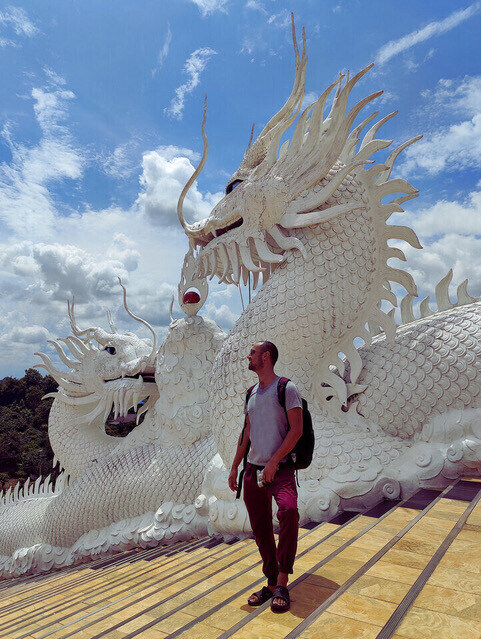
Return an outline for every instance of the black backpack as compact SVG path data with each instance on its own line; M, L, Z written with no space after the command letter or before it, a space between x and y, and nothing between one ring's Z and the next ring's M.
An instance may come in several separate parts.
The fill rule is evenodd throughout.
M313 454L315 439L312 423L312 418L308 408L307 401L302 397L302 404L303 432L290 454L293 463L296 470L305 469L311 464ZM285 401L286 388L287 384L290 380L284 377L278 379L277 393L279 404L284 408L287 418L287 413ZM249 440L243 460L243 467L239 476L238 489L236 495L236 500L240 497L250 444ZM255 385L253 385L246 392L245 406L247 407L248 402ZM242 444L246 424L245 420L240 444Z
M312 422L312 418L308 408L307 401L302 397L302 408L303 430L302 434L290 454L294 456L293 460L296 470L305 469L309 467L312 461L315 439ZM279 380L277 390L279 403L285 409L287 417L287 411L285 407L285 396L287 383L291 380L282 376Z

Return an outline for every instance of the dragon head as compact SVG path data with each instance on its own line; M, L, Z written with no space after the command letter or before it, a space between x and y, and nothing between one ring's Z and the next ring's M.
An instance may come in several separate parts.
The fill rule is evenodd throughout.
M238 284L241 277L246 284L250 273L254 273L254 288L261 272L264 283L274 269L285 260L288 251L298 249L305 255L305 246L292 229L318 225L366 206L364 202L352 197L349 202L339 196L339 186L344 190L359 168L367 164L372 153L389 145L392 141L374 140L375 133L393 114L384 118L370 129L363 141L360 150L356 150L362 128L377 116L377 111L351 131L351 127L357 115L370 102L381 95L382 90L367 96L348 110L348 99L354 86L373 65L368 66L351 78L342 74L328 87L316 101L301 112L305 91L306 43L304 29L302 55L298 49L292 16L292 28L295 57L294 84L290 95L283 107L271 118L253 144L249 143L242 162L227 184L225 196L213 209L209 217L193 224L186 223L182 212L185 195L205 164L208 146L205 130L206 109L202 125L204 152L200 164L182 192L178 204L178 217L189 239L191 251L195 251L196 277L217 276L221 282ZM396 155L380 167L375 177L379 183L388 178ZM403 201L416 195L417 191L406 182L400 181L398 192L405 190L407 194ZM282 143L283 134L297 120L291 139ZM326 101L335 89L331 107L325 116ZM413 142L416 138L404 144L402 148Z
M44 362L35 366L45 368L48 372L59 384L58 392L53 395L66 403L75 405L96 403L95 413L104 414L105 420L113 406L116 415L125 415L131 407L135 407L148 396L149 400L142 406L142 414L150 407L157 395L154 377L157 351L157 337L152 327L144 320L131 313L127 306L125 287L120 283L123 289L125 309L131 317L148 327L153 336L153 340L140 338L131 332L119 333L108 312L110 332L96 326L81 330L76 324L74 300L68 303L68 312L73 335L56 340L49 340L57 352L59 358L70 370L66 371L60 370L44 353L36 353ZM69 353L64 350L59 342L63 343L68 349Z

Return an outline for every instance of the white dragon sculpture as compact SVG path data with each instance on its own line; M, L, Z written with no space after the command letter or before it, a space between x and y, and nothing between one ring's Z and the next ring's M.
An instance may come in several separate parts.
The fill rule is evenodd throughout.
M0 576L46 570L135 545L146 546L203 534L240 535L249 533L244 505L228 492L226 467L232 459L242 420L245 389L253 382L245 358L252 343L269 338L277 344L281 355L277 369L294 380L310 404L316 436L313 465L299 474L301 519L326 520L342 510L368 507L383 499L408 495L421 486L443 486L454 477L481 473L481 303L467 295L465 282L458 289L458 303L452 304L448 294L451 272L437 285L437 311L430 310L428 299L420 303L420 319L414 316L415 283L407 272L388 266L389 258L404 259L399 240L421 248L412 229L387 224L389 217L418 192L406 180L389 178L397 155L417 138L405 142L380 163L371 163L372 154L392 144L375 136L391 114L378 121L362 136L362 131L378 114L374 113L353 129L354 118L380 93L371 94L348 110L349 93L370 67L351 78L342 76L301 114L307 58L304 32L302 55L298 52L294 29L295 79L290 97L247 150L223 197L206 220L189 225L181 214L184 197L205 163L208 146L203 122L204 156L179 198L178 215L190 243L179 287L179 301L188 318L173 321L163 345L128 334L94 328L78 329L72 304L69 310L73 335L63 340L70 353L53 343L68 372L57 369L47 356L40 354L44 365L59 383L48 425L53 449L65 471L53 489L48 480L8 495L0 516ZM256 287L262 285L227 337L214 323L197 315L207 296L207 276L235 286L241 280ZM108 437L103 427L112 407L121 415L141 404L145 420L124 439ZM398 304L389 282L401 284L408 293L401 303L402 325L398 328L385 306ZM200 300L190 303L184 295L191 287L199 289ZM336 90L328 116L323 115L331 91ZM293 125L291 139L280 144L286 130Z

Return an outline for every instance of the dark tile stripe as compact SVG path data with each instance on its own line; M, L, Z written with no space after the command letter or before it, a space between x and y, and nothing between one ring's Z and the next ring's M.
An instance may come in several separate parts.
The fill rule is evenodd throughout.
M55 573L55 579L45 581L46 575L41 575L44 579L40 584L36 585L29 589L14 594L22 595L38 588L42 588L41 592L22 599L16 602L0 608L0 613L5 612L9 613L17 609L32 605L39 601L45 601L46 596L44 585L63 578L63 582L58 587L49 589L49 595L47 599L80 584L86 584L93 580L98 579L99 575L93 571L89 574L83 574L75 577L75 574L71 580L65 582L65 578L73 574L70 572L63 571ZM173 553L183 551L187 546L198 544L201 540L185 542L168 547L164 547L169 552ZM129 558L131 551L115 555L116 562L113 567L121 566L126 563L130 563ZM150 548L138 552L138 560L147 558L149 554L158 550L157 548ZM91 564L81 564L80 566L76 566L73 572L77 572L86 568L92 568ZM105 557L93 562L94 564L105 562ZM109 570L105 572L113 572Z
M403 507L422 510L430 503L440 494L441 490L427 489L421 489L409 498Z
M43 607L30 614L29 616L23 617L17 622L8 622L0 628L2 632L7 629L17 626L17 631L23 628L26 628L38 618L37 624L44 617L48 617L54 610L65 609L67 604L74 604L85 599L85 592L75 593L72 598L53 605ZM129 592L121 600L132 596L131 590L131 581L154 571L159 567L155 566L146 570L137 571L131 575L126 576L122 575L118 578L111 581L98 584L94 589L89 592L89 596L100 591L105 592L105 596L101 601L108 598L107 588L124 583L129 583L121 592ZM204 560L198 558L193 562L189 559L180 563L179 566L190 563L194 565ZM178 550L171 552L172 559L166 562L164 565L169 565L176 561L176 555ZM40 631L49 628L51 624L49 623L35 630ZM56 621L56 623L68 618L70 615L68 612L65 616ZM29 636L31 632L28 632L17 639L22 639ZM169 577L185 569L185 566L168 576ZM90 608L90 604L86 603L83 610ZM11 631L7 636L11 639ZM158 581L164 581L160 577ZM198 542L200 546L202 542Z
M31 606L37 603L43 603L50 598L55 597L64 592L67 593L72 587L76 587L82 585L87 588L90 582L98 579L101 575L92 571L92 573L80 576L66 583L62 583L56 588L49 590L47 595L44 589L37 594L13 603L3 608L1 612L5 612L9 614L17 610L21 611L24 607ZM21 622L37 617L40 611L45 611L50 612L67 604L82 598L82 594L76 594L73 599L68 599L60 604L48 604L41 607L34 613L22 617ZM167 547L166 557L173 556L182 551L189 545L200 545L203 540L199 540L195 542L188 542L172 547ZM107 576L116 570L120 566L130 563L128 557L123 557L114 565L106 569L102 576ZM146 550L140 553L145 560L149 554L159 549L155 548ZM112 585L117 585L123 581L126 577L122 576L111 581ZM105 588L101 583L93 588L92 593ZM13 622L8 622L8 627L14 626ZM5 628L5 624L0 624L0 630ZM144 574L140 572L135 574Z
M367 562L357 571L327 599L309 615L294 629L286 635L284 639L292 639L298 636L307 628L337 599L360 577L386 553L411 528L419 521L425 513L431 509L452 486L452 484L441 493L436 492L436 497L412 520ZM218 639L226 639L231 636L269 606L269 601L257 610L244 619L240 621L218 637ZM296 586L309 576L314 573L334 556L339 553L332 553L306 572L297 579L289 586L289 590ZM366 533L399 507L406 507L406 503L412 498L408 498L405 502L401 501L383 514L379 519L372 522L365 530ZM338 552L344 549L349 544L345 544L338 549ZM359 534L350 541L353 541L363 535ZM171 639L177 634L174 633L168 637Z
M23 594L38 589L51 582L63 579L87 568L91 568L105 560L104 557L98 559L51 571L50 573L41 573L34 575L20 576L0 582L0 592L27 583L29 587L22 590L18 590L15 594ZM120 559L131 551L116 552L113 556Z
M400 500L386 500L381 502L369 510L363 513L364 516L378 518L380 517L393 507L394 504L398 504L402 501Z
M404 618L408 611L434 571L438 564L449 548L454 540L457 536L471 513L481 498L481 486L479 486L474 497L445 539L421 573L413 585L400 603L376 638L377 639L390 639Z
M203 577L193 584L190 584L175 594L177 595L172 595L159 601L145 609L142 613L136 614L112 627L107 631L101 633L95 637L101 637L135 619L172 598L189 590L194 586L206 581L205 577ZM211 589L183 604L179 606L174 610L170 611L157 620L155 620L155 623L173 614L182 608L228 582L234 577L232 577L220 584L211 588ZM257 547L256 549L214 572L210 576L220 573L226 568L236 564L239 561L247 557L258 553ZM93 621L79 629L84 630L110 617L112 613L108 613L103 617ZM64 628L77 623L87 618L93 614L95 614L100 611L97 610L65 625ZM146 597L140 597L139 599L129 602L124 606L115 612L118 612L128 608L133 604L141 602ZM64 636L62 639L77 635L79 631L76 631ZM185 575L174 582L181 581L186 577L194 573L190 573ZM51 634L54 634L60 630L57 630L43 636L39 639L43 639ZM253 567L249 567L237 574L239 575L245 573ZM102 609L106 609L119 601L107 605ZM162 587L153 592L150 596L156 592L162 592ZM212 562L204 567L207 567L216 562ZM309 534L310 533L304 533L301 538ZM323 522L316 527L322 527ZM261 564L260 561L253 565ZM331 532L326 538L332 534ZM249 545L254 542L252 540ZM126 599L127 597L121 598Z
M463 501L472 501L475 497L478 491L481 487L477 482L470 482L462 479L446 496L446 498Z
M78 623L83 620L97 613L107 609L115 604L128 599L128 598L138 594L142 590L138 590L129 593L125 596L120 598L113 602L111 602L107 605L96 609L91 612L64 625L63 628L68 628L70 625ZM214 556L221 554L225 550L239 541L240 540L231 540L230 544L223 544L223 548L219 548L210 556ZM133 604L137 603L143 600L144 596L137 599L129 602L117 610L120 611L125 610ZM86 625L81 629L85 629L97 623L106 619L111 616L111 613L107 613L105 616ZM166 577L164 578L159 577L158 582L164 581L166 579L170 578L176 574L185 570L185 566L180 568ZM197 572L198 568L197 568L189 573L178 579L173 581L168 584L169 586L180 581L186 577ZM206 568L217 562L219 559L218 557L203 565L202 569ZM205 545L208 546L207 551L209 548L212 543L214 546L219 546L221 542L218 540L213 540L209 538L211 543ZM66 614L66 616L56 621L56 623L64 620L70 616ZM256 553L258 551L253 549L253 551L244 556L245 557ZM236 551L234 550L230 550L222 559ZM199 559L190 565L195 565L199 563L203 560ZM245 547L252 545L254 543L251 539ZM165 585L164 585L154 592L161 592ZM151 572L158 567L155 567L144 572ZM50 626L48 625L36 630L42 630L47 628ZM77 633L70 633L72 634L66 635L66 637L74 636ZM86 604L84 610L92 606L87 605ZM51 636L49 635L53 633L47 633L44 637ZM142 573L136 573L135 576L137 576ZM156 606L162 602L157 602ZM21 637L17 639L24 639L24 637ZM233 564L238 562L236 560ZM188 563L187 561L182 563ZM188 588L184 589L188 591ZM52 631L55 633L56 631Z
M262 563L258 561L220 583L207 590L201 595L197 596L150 622L137 631L128 635L125 635L126 639L135 636L141 635L141 633L196 601L227 584L237 577L249 571L254 567ZM230 597L222 601L213 608L206 614L202 615L196 619L196 623L219 609L240 595L264 581L264 577L262 577ZM300 557L309 552L348 525L349 521L335 530L329 533L298 555ZM166 599L147 608L143 611L123 621L110 629L116 629L129 622L145 614L168 599ZM93 637L96 639L107 635L109 631L105 631ZM197 584L192 584L176 594L180 594ZM316 526L317 530L327 522L322 522ZM300 538L306 537L311 532L305 532ZM258 554L257 548L248 555ZM361 513L358 513L355 518L361 517ZM219 572L223 571L225 567L218 571ZM182 627L182 632L186 629ZM202 579L199 583L206 580Z
M400 505L404 502L399 502L377 520L375 520L352 538L346 542L322 560L316 566L293 582L289 588L291 588L307 578L311 572L316 570L338 554L356 540L366 533L380 521L386 517ZM259 584L265 579L261 578L221 602L181 628L169 635L169 639L173 639L205 619L230 602ZM234 626L235 630L230 629L220 637L229 636L248 623L253 617L258 615L270 605L268 601L262 606L258 607L254 612ZM346 519L339 529L330 533L329 537L336 533L347 525L351 520L361 517L363 513L346 512L345 517L337 516L330 520L330 524L343 519ZM157 624L162 618L149 623L136 632L126 635L125 639L137 636L143 631ZM318 542L311 548L298 555L300 557L311 551L316 546L325 541L327 537ZM97 635L96 639L103 635Z

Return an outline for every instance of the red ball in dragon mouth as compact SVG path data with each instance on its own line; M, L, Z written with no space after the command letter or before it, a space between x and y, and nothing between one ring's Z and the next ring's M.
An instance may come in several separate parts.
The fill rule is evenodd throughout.
M183 303L186 304L196 304L201 301L199 300L201 299L199 293L196 291L187 291L183 296Z

